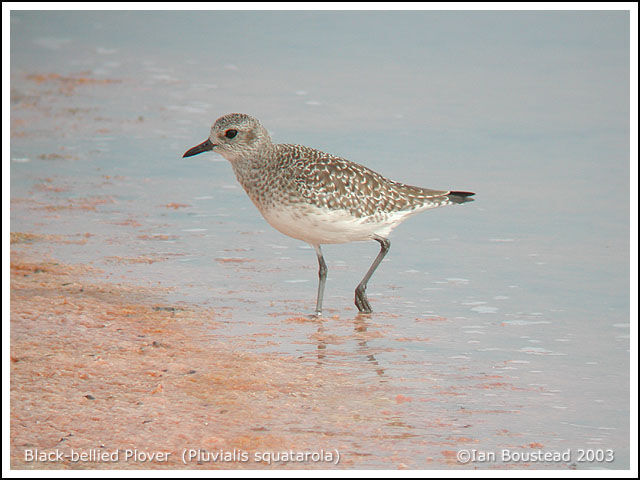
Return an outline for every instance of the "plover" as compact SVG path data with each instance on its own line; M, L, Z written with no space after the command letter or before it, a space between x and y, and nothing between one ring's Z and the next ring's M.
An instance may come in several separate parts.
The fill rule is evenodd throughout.
M245 114L231 113L218 118L213 125L208 139L184 153L183 159L209 150L219 154L231 163L237 179L267 222L282 233L305 242L314 247L319 264L316 315L321 316L327 269L320 245L370 240L378 241L382 248L355 291L355 304L361 313L371 313L372 309L365 293L368 281L389 250L390 246L389 233L411 215L428 209L471 201L473 192L429 189L408 185L390 180L364 166L306 146L291 144L273 144L268 132L257 119Z

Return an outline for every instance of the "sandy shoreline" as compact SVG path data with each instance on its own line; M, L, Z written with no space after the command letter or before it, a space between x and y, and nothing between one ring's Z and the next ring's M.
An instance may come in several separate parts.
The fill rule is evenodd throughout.
M87 266L69 265L29 255L29 242L22 242L18 234L11 234L17 243L11 253L11 464L13 469L208 468L335 468L336 456L341 455L337 468L354 466L371 454L354 451L350 436L371 435L381 424L371 420L372 411L395 403L380 394L360 392L346 379L290 357L267 354L253 354L215 339L216 314L212 311L164 304L157 292L129 285L97 283L82 279L90 270ZM314 459L267 463L262 453L285 452L315 454ZM195 458L185 463L181 457L187 448Z

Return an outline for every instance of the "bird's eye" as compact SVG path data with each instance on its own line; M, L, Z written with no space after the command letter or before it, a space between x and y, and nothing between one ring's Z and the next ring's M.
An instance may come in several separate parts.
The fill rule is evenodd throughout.
M225 131L225 136L230 139L234 138L237 134L238 133L237 130L233 129L232 129Z

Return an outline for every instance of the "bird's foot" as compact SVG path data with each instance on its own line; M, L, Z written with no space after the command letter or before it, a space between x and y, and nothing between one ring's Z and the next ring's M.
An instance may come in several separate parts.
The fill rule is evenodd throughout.
M365 289L359 286L355 292L355 304L358 309L360 313L364 313L367 314L372 313L372 309L368 300L365 293Z

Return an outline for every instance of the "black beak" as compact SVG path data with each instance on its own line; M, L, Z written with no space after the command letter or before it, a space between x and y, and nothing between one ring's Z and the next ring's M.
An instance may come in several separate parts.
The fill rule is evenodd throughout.
M215 146L208 138L207 140L200 144L190 149L186 152L184 153L183 158L193 156L206 151L211 151L214 147Z

